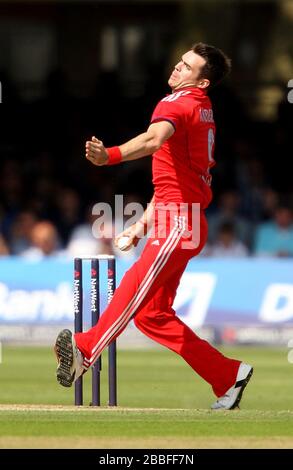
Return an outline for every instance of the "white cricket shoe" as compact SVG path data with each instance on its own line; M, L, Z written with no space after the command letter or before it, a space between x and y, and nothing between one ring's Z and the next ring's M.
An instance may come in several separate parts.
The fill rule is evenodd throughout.
M218 398L218 399L211 407L211 409L217 410L221 409L228 410L236 408L239 404L241 400L243 392L251 377L253 373L253 369L251 365L243 363L241 363L239 367L237 375L235 384L229 389L227 391L223 396Z
M70 387L72 383L76 381L85 371L83 367L83 356L79 349L77 348L74 337L71 331L67 329L63 329L58 335L55 344L54 350L57 357L58 363L56 374L57 380L62 386L66 387Z

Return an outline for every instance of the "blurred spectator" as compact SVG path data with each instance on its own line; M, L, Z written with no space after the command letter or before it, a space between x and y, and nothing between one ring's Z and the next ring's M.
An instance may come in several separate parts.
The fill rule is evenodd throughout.
M270 188L267 188L263 191L262 196L262 210L260 216L260 222L269 220L273 217L276 210L279 204L279 196L277 192Z
M7 240L16 215L21 208L23 203L23 180L20 172L21 168L18 162L13 159L8 160L4 160L1 166L0 177L0 199L3 206L2 227L3 234Z
M73 230L69 239L67 247L67 251L69 255L73 257L82 256L92 256L100 254L108 254L113 254L111 249L109 253L109 248L98 235L94 237L93 228L94 224L97 218L97 215L92 214L93 207L91 204L87 209L85 222L76 226Z
M25 257L34 260L38 260L44 257L65 255L65 252L59 249L59 243L58 234L55 226L50 222L46 221L42 221L35 224L31 232L31 247L24 251L22 254Z
M254 247L254 254L258 256L269 256L282 257L293 256L293 216L291 208L284 206L280 206L275 210L274 219L265 223L260 224L256 231Z
M32 211L24 210L17 215L15 220L11 228L10 239L10 243L11 253L16 255L20 254L26 250L31 247L31 233L33 228L37 221L36 215Z
M250 246L251 242L251 225L248 220L240 216L238 212L240 201L240 197L238 193L233 190L231 190L224 192L220 195L217 212L208 216L209 232L209 243L215 243L218 232L223 223L232 223L235 229L236 237L238 239L247 246Z
M152 187L149 180L151 162L149 158L112 168L92 168L84 159L84 143L88 137L95 134L109 145L127 140L131 135L144 129L154 103L169 91L164 78L154 86L153 72L170 66L166 62L164 47L154 62L143 56L147 72L141 76L141 95L128 98L128 86L117 69L99 70L97 87L92 96L87 99L72 96L74 87L58 63L43 84L44 98L35 102L28 101L16 111L10 107L1 107L0 164L0 229L11 253L16 254L30 247L30 234L35 218L53 221L64 245L75 255L104 253L113 251L117 256L129 257L139 254L146 241L141 241L137 248L124 253L116 249L108 238L95 238L92 233L92 223L83 209L90 201L96 199L107 202L113 201L114 194L122 194L130 200L147 202L151 197ZM211 92L216 120L222 124L217 131L216 156L217 164L213 170L213 188L216 211L208 213L209 225L209 243L216 244L219 229L225 222L234 224L237 239L252 249L252 228L261 222L272 220L278 204L279 194L274 190L290 192L293 196L290 171L284 170L291 147L293 124L293 106L287 99L287 88L283 86L282 98L276 120L255 120L250 112L254 104L249 99L245 100L247 111L243 105L243 96L252 96L248 82L241 85L241 93L232 90L237 81ZM0 73L5 101L21 104L11 80ZM114 114L111 106L107 107L109 93L116 104ZM291 252L286 246L277 249L278 255ZM258 254L258 239L262 232L259 228L254 247ZM234 189L223 192L223 188L231 188L231 182ZM141 109L139 121L135 111ZM104 113L96 113L97 105ZM266 247L262 254L271 254ZM282 243L286 230L282 228Z
M29 194L28 203L27 203L31 210L37 214L38 218L43 219L54 219L55 213L55 209L54 204L55 196L58 192L59 186L59 182L51 178L44 176L39 176L32 184L32 189Z
M56 223L58 227L58 230L62 240L63 245L66 246L69 240L72 230L81 223L81 206L80 199L78 193L74 190L70 188L61 188L56 194L56 200L57 212Z
M247 247L239 240L237 238L234 224L229 222L223 222L219 228L217 237L216 241L212 244L207 246L205 256L224 258L225 257L230 257L234 258L239 257L247 257L249 253Z
M260 222L263 208L263 195L264 191L267 186L265 171L262 162L256 158L249 158L245 161L238 159L237 163L236 182L238 186L241 197L241 211L245 217L249 217L252 222ZM249 150L252 155L255 150L252 142L249 149Z
M9 249L3 236L0 233L0 256L6 256L10 254L9 251Z
M11 159L4 162L1 172L1 179L0 183L1 193L1 198L3 202L4 207L10 210L18 209L22 202L23 182L21 172L21 168L19 164L16 160Z

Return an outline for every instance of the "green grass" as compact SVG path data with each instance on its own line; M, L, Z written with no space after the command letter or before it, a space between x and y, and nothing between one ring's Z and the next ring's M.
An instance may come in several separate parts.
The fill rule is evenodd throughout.
M280 446L293 446L293 365L287 362L287 349L246 348L224 349L225 354L252 363L255 368L254 375L244 395L240 411L212 412L209 408L214 399L210 386L194 373L181 359L171 352L159 350L137 351L118 351L118 396L119 406L117 410L85 408L79 409L67 408L73 403L73 389L60 388L55 379L55 364L52 351L47 348L21 348L3 347L3 361L0 365L0 404L23 404L40 405L40 409L0 407L0 446L42 446L46 444L53 446L86 446L91 442L94 447L105 447L105 443L117 447L150 446L197 447L198 443L204 447L214 442L219 446L233 447L237 444L250 447L254 445L272 447L276 443ZM103 357L102 388L102 404L107 405L107 356ZM85 379L85 405L90 403L90 374ZM42 405L64 405L68 407L46 408L42 409ZM77 444L76 438L85 439ZM33 444L26 439L34 438Z
M0 420L1 426L1 435L11 435L11 432L18 436L26 436L28 432L32 436L78 436L82 434L87 436L118 437L122 435L126 437L161 437L163 432L165 437L190 437L215 436L222 437L223 435L231 437L235 436L293 436L293 412L252 412L246 411L230 413L222 411L220 416L216 416L216 412L189 410L160 410L156 411L128 410L107 411L102 410L98 413L79 412L78 416L73 412L54 412L46 410L33 412L29 411L2 411Z

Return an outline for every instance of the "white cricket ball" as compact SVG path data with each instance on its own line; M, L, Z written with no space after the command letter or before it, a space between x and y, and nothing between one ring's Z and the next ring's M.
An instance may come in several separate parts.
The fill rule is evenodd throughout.
M131 249L132 245L130 244L129 246L129 237L125 236L119 239L117 244L119 249L122 251L126 251L130 249Z

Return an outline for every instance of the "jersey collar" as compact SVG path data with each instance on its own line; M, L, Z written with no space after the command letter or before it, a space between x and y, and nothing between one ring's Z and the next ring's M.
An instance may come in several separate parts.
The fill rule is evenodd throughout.
M177 89L173 92L170 94L176 93L180 91L191 90L193 90L196 95L199 96L205 96L207 94L207 90L202 88L197 87L192 85L184 87Z

